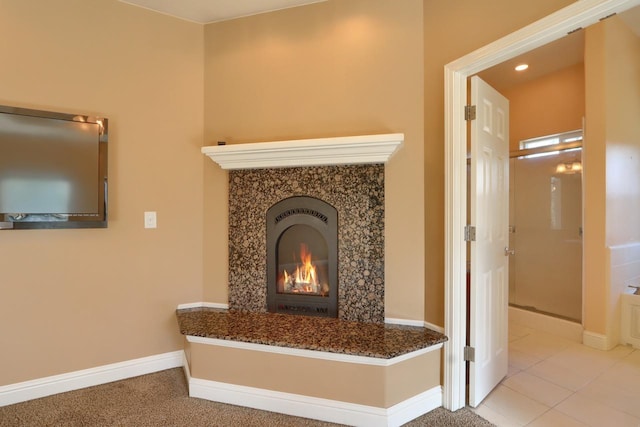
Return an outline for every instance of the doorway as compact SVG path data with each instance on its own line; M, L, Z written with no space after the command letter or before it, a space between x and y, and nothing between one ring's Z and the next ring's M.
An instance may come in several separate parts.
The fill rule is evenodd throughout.
M466 218L466 158L467 144L464 108L466 101L466 79L470 76L520 54L553 41L578 28L584 28L607 16L625 10L638 4L637 0L595 0L577 2L537 22L455 61L445 66L445 241L445 333L450 340L445 344L444 387L443 403L448 410L456 410L465 406L465 371L464 353L466 330L466 255L464 234Z

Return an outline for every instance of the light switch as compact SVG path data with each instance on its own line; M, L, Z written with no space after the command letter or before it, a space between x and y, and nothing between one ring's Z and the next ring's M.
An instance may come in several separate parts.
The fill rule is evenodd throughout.
M156 212L154 211L148 211L144 212L144 227L147 228L157 228L157 219Z

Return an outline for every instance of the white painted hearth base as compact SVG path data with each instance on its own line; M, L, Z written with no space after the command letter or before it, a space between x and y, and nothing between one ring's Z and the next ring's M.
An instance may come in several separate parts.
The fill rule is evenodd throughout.
M443 391L440 381L441 355L443 344L438 344L389 359L307 350L186 335L184 369L188 383L190 396L218 402L347 425L366 426L400 426L443 405ZM339 384L348 391L338 398L321 394L307 395L305 390L291 390L280 388L282 383L319 384L311 378L303 378L306 372L324 372L322 382L326 379L334 384ZM384 384L369 384L365 387L378 387L378 398L384 394L389 405L352 400L363 389L364 382L352 380L366 374L381 375L381 369L385 372L380 378ZM290 375L285 372L279 373L277 383L246 384L247 379L264 374L269 378L270 372L295 363L294 358L304 362L305 370ZM197 302L179 305L178 309L205 307L218 308L228 308L226 304ZM404 319L386 318L386 322L392 324L424 326L424 322ZM350 380L342 376L346 368L349 372ZM367 366L377 368L377 372L366 370ZM398 387L412 390L402 392ZM248 373L244 369L255 370Z
M185 336L186 351L185 374L188 380L190 396L224 403L347 425L364 426L400 426L443 405L443 395L439 373L442 343L390 359L385 359L282 347L191 336ZM308 390L295 384L313 384ZM336 386L342 390L336 393L330 389ZM321 377L314 376L319 372L324 372Z
M295 416L354 426L399 426L432 410L442 406L442 387L438 386L393 406L389 408L380 408L306 396L236 385L194 378L189 378L189 392L190 396L224 403L248 407Z

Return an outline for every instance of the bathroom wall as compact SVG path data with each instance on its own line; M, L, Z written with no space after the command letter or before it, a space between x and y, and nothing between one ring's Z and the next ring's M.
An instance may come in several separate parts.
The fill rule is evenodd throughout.
M640 220L640 185L630 185L630 183L640 183L640 128L637 121L640 116L640 37L630 31L620 19L605 22L607 54L606 59L607 78L607 149L606 153L607 235L610 268L608 288L609 296L607 327L607 336L612 345L619 342L620 314L620 296L629 284L640 285Z
M586 54L585 58L587 90L586 99L586 142L588 146L585 157L585 207L585 259L609 259L611 253L611 263L588 262L584 266L585 286L585 327L588 337L598 343L600 347L610 348L618 343L619 323L619 300L625 281L634 280L635 275L633 271L623 274L618 271L619 260L623 259L622 265L635 263L640 254L634 249L640 240L640 222L631 219L640 218L640 186L628 184L640 182L640 129L637 125L637 118L640 114L640 96L629 96L640 93L640 39L616 16L586 28Z
M584 63L579 63L525 83L500 91L503 95L509 99L510 105L510 151L519 150L519 142L526 139L581 129L585 111L585 94Z
M510 303L543 311L579 321L582 316L582 254L580 230L582 218L581 209L581 174L569 175L555 175L555 165L562 161L570 161L581 158L579 153L533 159L512 159L510 163L510 224L515 226L515 233L511 234L510 245L517 252L510 259ZM501 91L510 100L510 151L517 151L521 140L580 129L585 115L585 97L584 64L579 63ZM560 229L552 229L550 180L553 175L562 182L558 194L562 204Z

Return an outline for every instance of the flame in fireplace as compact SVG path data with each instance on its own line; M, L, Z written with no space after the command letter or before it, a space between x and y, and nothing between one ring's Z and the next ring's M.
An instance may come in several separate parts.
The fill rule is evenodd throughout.
M300 261L293 272L289 273L286 269L283 272L281 279L282 288L285 293L298 293L324 295L328 292L328 285L319 283L316 267L312 261L312 255L306 244L300 244Z

